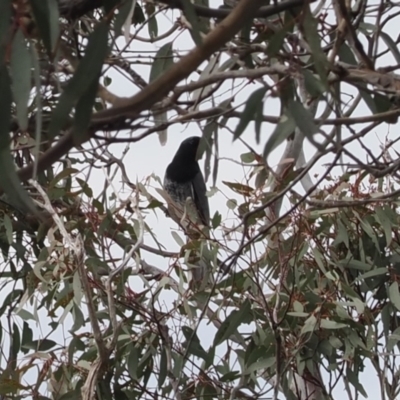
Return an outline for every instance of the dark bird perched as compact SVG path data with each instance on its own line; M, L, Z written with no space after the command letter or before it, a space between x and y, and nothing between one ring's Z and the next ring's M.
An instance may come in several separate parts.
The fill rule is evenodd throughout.
M191 239L199 238L209 225L210 216L208 199L206 195L206 187L204 179L197 160L198 149L200 141L200 137L190 137L182 142L175 155L171 163L167 167L164 179L164 189L167 194L168 212L171 218L183 228L187 236ZM198 266L192 271L194 280L199 281L203 279L206 268L203 263L198 257L194 256L190 263L194 263Z

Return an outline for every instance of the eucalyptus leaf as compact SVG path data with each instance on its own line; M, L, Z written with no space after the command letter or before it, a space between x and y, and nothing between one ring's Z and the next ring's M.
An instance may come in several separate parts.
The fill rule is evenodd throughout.
M155 57L150 73L150 79L149 77L150 82L154 81L158 77L165 72L168 68L172 66L174 62L173 61L172 42L168 42L161 47L158 51Z
M31 53L27 46L27 44L20 28L15 35L12 45L10 68L10 72L12 81L12 91L16 107L16 114L19 125L22 130L26 130L28 125L28 104L31 88L32 62Z
M52 114L51 121L49 127L49 136L52 138L59 134L65 126L70 113L75 104L87 93L91 91L95 82L97 82L103 65L104 60L108 53L108 34L109 28L107 22L100 22L97 26L89 38L85 54L78 66L73 76L69 81L61 96L55 109Z

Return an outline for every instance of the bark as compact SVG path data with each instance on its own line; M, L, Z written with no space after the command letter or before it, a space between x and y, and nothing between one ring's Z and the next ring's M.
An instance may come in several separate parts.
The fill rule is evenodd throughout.
M59 5L60 15L67 18L76 19L102 6L104 0L59 0ZM225 18L230 13L231 9L217 9L199 5L192 5L199 16L213 18ZM183 10L183 0L162 0L157 3L160 5L165 5L171 8ZM264 6L259 9L254 17L266 17L271 15L271 6ZM299 6L306 2L303 0L289 0L284 2L284 9L290 9L288 8ZM310 0L310 2L314 2L316 0ZM276 6L282 6L281 3Z

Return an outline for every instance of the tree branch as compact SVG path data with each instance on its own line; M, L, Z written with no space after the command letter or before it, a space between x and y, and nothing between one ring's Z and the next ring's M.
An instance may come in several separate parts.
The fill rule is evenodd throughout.
M255 15L259 4L258 0L241 0L237 7L214 29L206 36L202 44L196 47L188 54L175 64L164 74L158 78L133 97L121 100L119 105L95 114L92 119L92 125L88 139L93 136L97 128L104 128L105 123L113 123L139 113L144 110L149 108L164 97L182 80L192 73L202 62L208 58L235 35L247 21ZM69 152L74 146L72 131L68 131L62 138L39 159L37 171L41 171L51 165ZM268 6L270 16L292 6L294 1L301 4L300 0L291 0L274 6ZM30 164L17 172L22 182L32 178L34 164Z
M59 0L59 9L60 15L67 18L76 19L98 8L102 7L102 0ZM254 16L256 18L268 17L277 13L303 4L305 0L288 0L288 1L271 6L265 6L258 9ZM232 9L215 9L200 5L193 4L193 7L198 16L203 17L223 19L228 16ZM183 10L184 8L183 2L187 0L161 0L159 3L166 5L170 8ZM271 14L271 7L276 8L275 12ZM314 2L316 0L310 0L310 2ZM283 8L279 10L278 8Z

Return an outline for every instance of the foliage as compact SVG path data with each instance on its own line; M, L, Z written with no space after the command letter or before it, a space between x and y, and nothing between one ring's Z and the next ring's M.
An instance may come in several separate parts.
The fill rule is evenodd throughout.
M390 32L399 14L394 2L316 2L288 0L263 4L256 0L228 1L218 9L207 1L81 0L1 0L0 5L0 239L1 263L0 336L3 350L0 365L0 394L3 398L64 399L249 398L328 399L369 395L364 378L373 376L382 399L397 399L400 391L398 364L400 333L400 241L399 230L397 137L373 141L374 129L390 129L400 114L397 97L399 52ZM185 242L176 230L170 232L181 251L172 251L155 233L154 217L166 224L165 205L159 191L161 178L152 175L132 184L129 180L125 156L129 148L157 133L162 146L171 131L182 124L199 125L204 136L205 174L213 182L209 196L223 192L227 197L226 210L214 210L211 237ZM221 132L227 131L248 150L234 161L242 166L243 177L219 181ZM189 277L197 262L206 263L212 274L198 286ZM136 87L133 97L118 97L123 85L113 85L117 71ZM282 153L275 169L268 166L278 150ZM112 155L111 146L125 146L120 157ZM144 260L150 254L160 263L156 266ZM141 42L152 53L136 50ZM146 64L146 77L137 71Z

